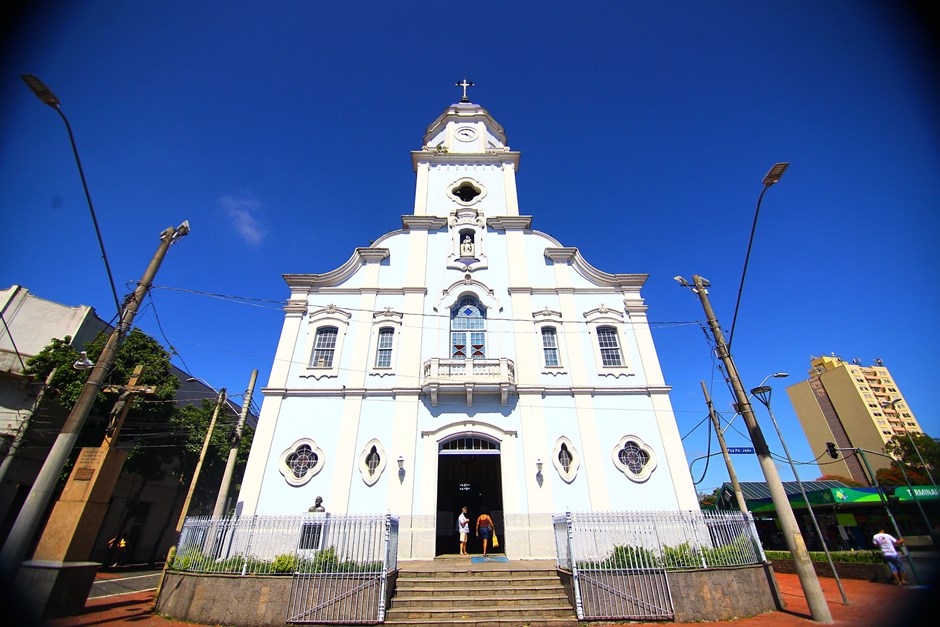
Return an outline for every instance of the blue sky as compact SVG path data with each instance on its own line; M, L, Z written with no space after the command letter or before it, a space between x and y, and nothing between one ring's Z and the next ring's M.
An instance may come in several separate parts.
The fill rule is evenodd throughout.
M707 453L706 411L699 381L707 381L721 415L731 418L731 400L698 322L705 318L697 298L671 280L676 275L708 277L713 307L726 329L730 326L762 177L776 161L792 163L782 180L764 195L734 337L733 353L746 388L781 370L792 377L774 382L773 408L795 461L810 462L824 452L810 450L783 387L805 378L811 354L885 361L926 432L940 436L940 401L934 391L937 306L940 144L937 57L915 12L876 2L481 2L461 6L437 2L34 2L12 22L0 56L0 201L6 237L0 252L0 285L24 284L37 296L73 305L91 304L106 321L115 313L113 299L64 124L18 78L34 73L56 92L73 129L118 291L123 295L144 272L163 229L189 219L193 232L171 248L136 324L178 352L177 365L234 394L244 391L253 368L260 371L258 390L266 383L283 319L279 303L289 296L281 273L324 273L346 262L353 250L400 226L400 216L413 210L414 182L409 151L420 148L424 128L461 95L453 84L465 77L477 84L469 94L505 127L510 147L523 153L518 182L521 212L533 216L533 227L579 249L592 266L611 273L649 273L643 294L689 461ZM728 478L720 456L691 466L700 491L709 491ZM733 461L740 480L764 480L755 458L738 454ZM772 451L783 453L763 406L755 408ZM749 445L740 417L725 434L731 446ZM821 474L812 465L799 467L802 480ZM778 465L782 479L792 478L786 461Z

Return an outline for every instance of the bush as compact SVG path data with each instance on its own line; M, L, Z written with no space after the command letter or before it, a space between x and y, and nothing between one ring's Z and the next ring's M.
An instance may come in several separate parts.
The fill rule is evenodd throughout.
M351 561L340 562L337 556L335 546L316 552L312 557L299 557L294 554L280 554L275 556L273 560L263 560L238 554L221 560L211 559L197 549L189 549L185 554L176 554L172 557L169 569L182 571L205 572L264 574L327 573L381 572L382 561L357 562Z
M858 551L830 551L829 554L833 562L862 563L884 563L881 551L875 550L860 550ZM765 555L769 561L780 560L788 560L792 559L792 554L788 551L765 551ZM828 562L825 552L821 551L810 551L809 555L812 562Z

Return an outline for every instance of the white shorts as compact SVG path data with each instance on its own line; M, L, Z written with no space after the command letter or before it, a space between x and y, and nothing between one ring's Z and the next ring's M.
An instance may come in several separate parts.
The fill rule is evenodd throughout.
M460 532L460 542L467 542L468 540L468 532Z

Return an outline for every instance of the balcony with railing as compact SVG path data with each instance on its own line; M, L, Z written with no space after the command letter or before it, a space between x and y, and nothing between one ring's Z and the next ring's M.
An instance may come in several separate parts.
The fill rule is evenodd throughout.
M507 358L486 359L482 358L432 358L423 363L422 390L430 396L432 406L438 406L439 395L466 395L467 406L472 406L474 394L499 394L502 406L507 405L509 394L516 391L516 379L514 362Z

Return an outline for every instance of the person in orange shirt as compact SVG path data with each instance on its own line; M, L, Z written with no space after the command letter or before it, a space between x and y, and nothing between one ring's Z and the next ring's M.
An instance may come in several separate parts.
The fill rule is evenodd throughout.
M476 521L476 536L482 538L483 542L483 557L487 556L489 541L494 531L494 524L492 519L485 510L479 515Z

